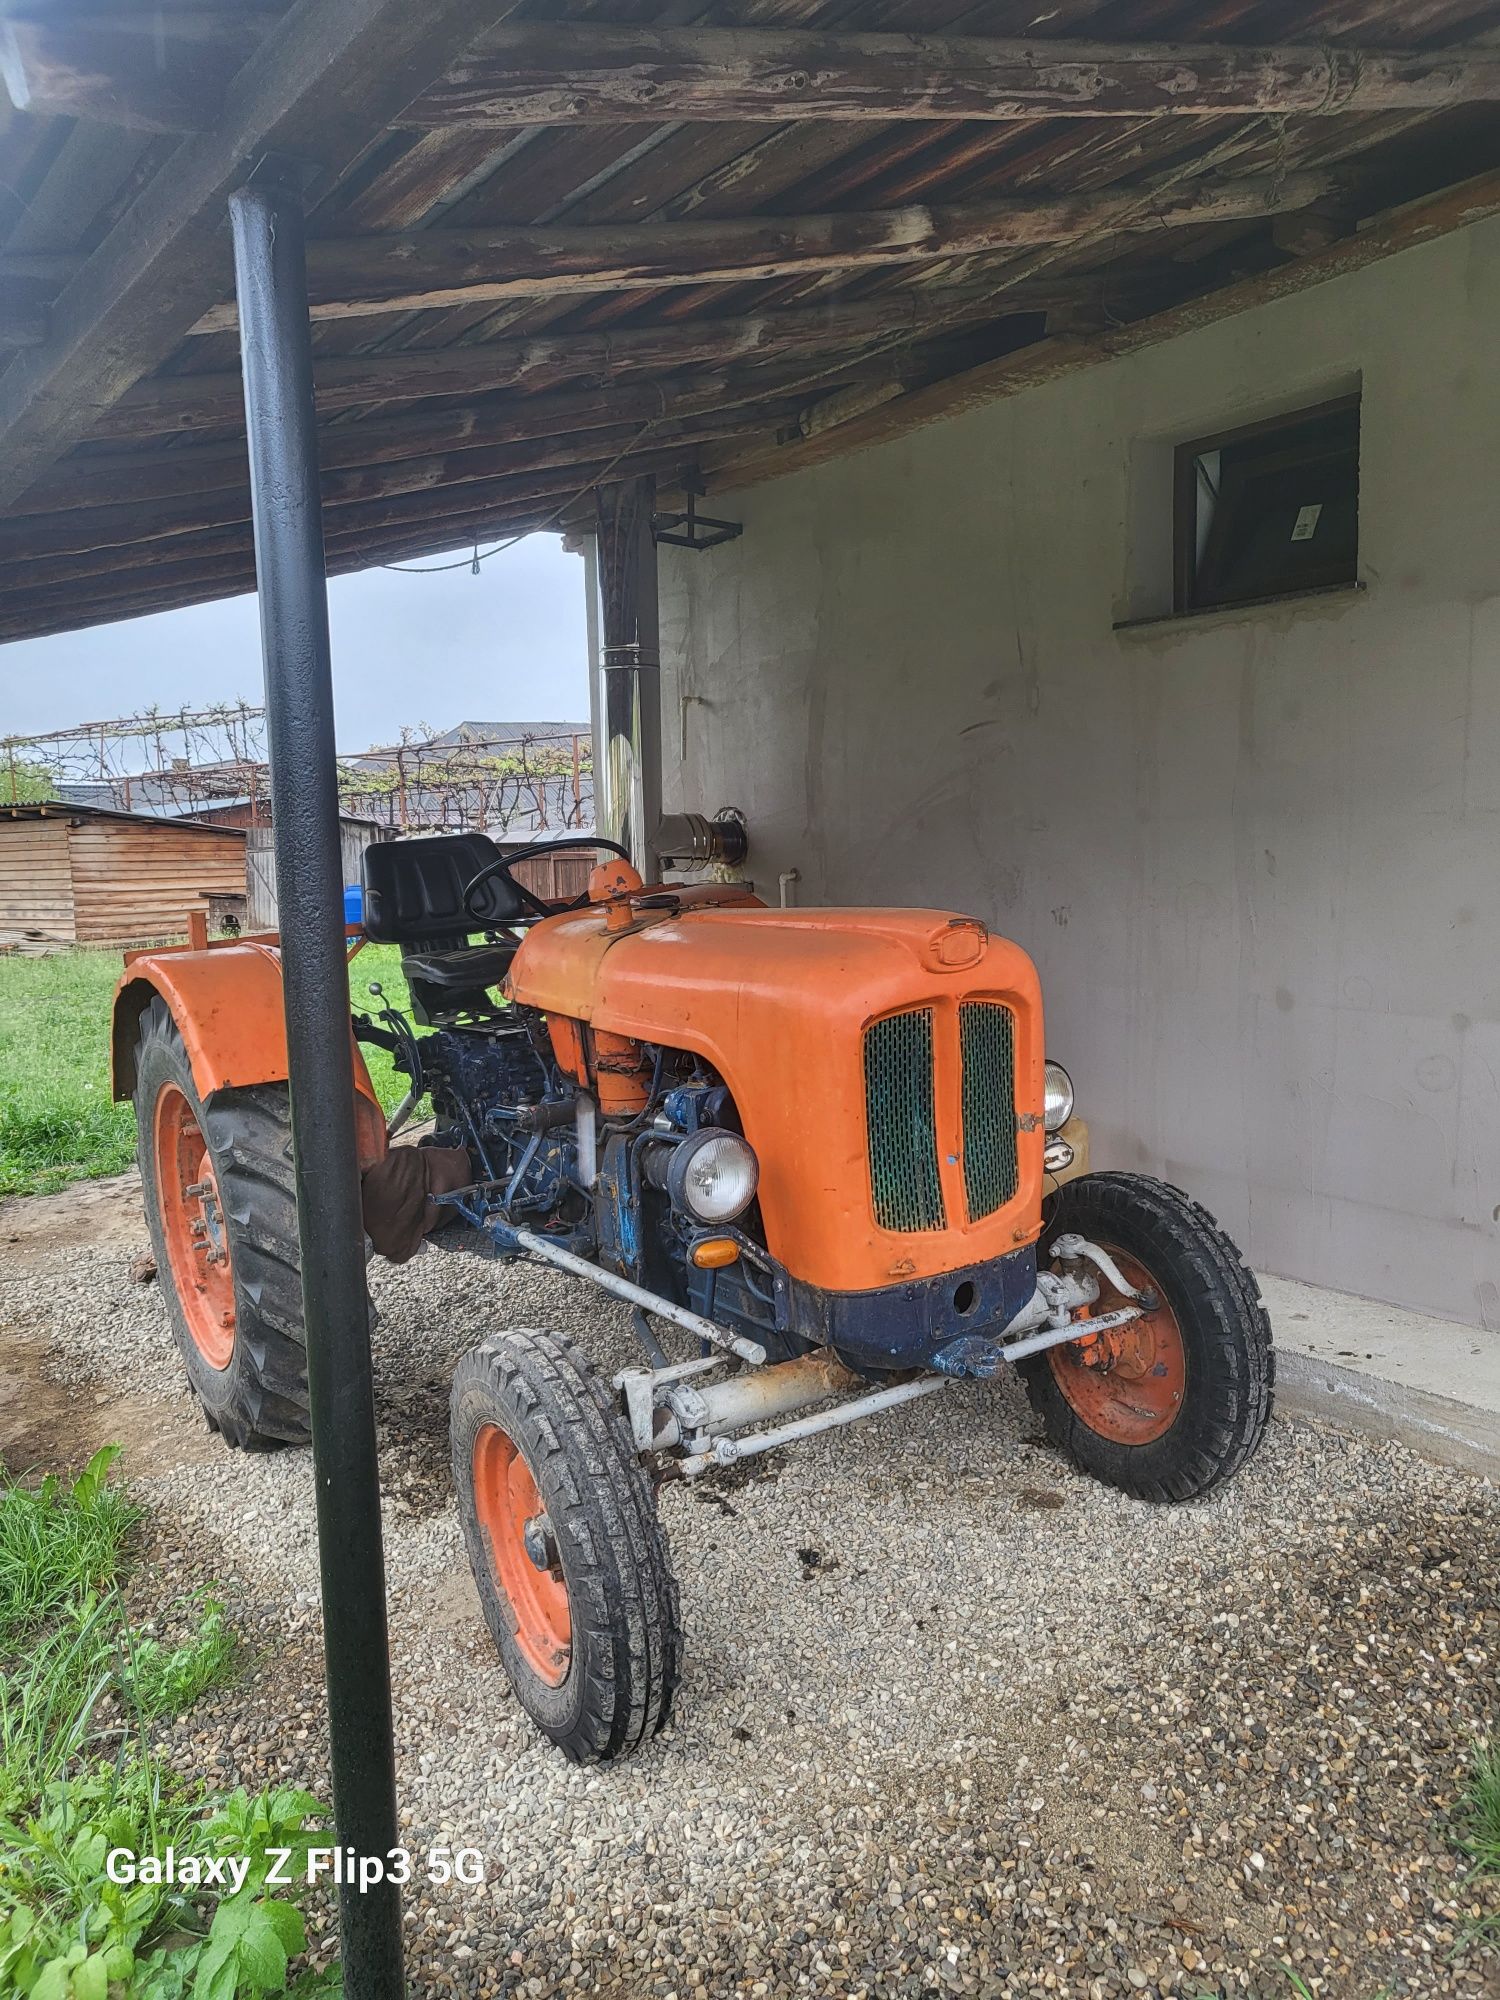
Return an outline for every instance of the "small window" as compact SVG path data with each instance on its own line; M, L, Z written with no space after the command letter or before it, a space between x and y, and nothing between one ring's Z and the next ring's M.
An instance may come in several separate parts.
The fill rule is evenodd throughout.
M1357 582L1359 401L1356 395L1286 417L1180 445L1176 450L1174 608L1179 613L1264 601L1299 592L1353 585Z

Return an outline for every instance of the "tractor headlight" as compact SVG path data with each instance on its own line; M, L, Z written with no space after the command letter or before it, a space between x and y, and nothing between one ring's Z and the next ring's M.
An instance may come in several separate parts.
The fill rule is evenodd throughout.
M758 1183L758 1164L754 1152L742 1136L725 1129L707 1127L687 1137L674 1148L666 1176L666 1188L673 1205L703 1223L725 1223L740 1215L754 1199Z
M1072 1116L1075 1100L1074 1088L1069 1074L1061 1064L1049 1059L1045 1064L1044 1103L1044 1127L1049 1134L1059 1131Z

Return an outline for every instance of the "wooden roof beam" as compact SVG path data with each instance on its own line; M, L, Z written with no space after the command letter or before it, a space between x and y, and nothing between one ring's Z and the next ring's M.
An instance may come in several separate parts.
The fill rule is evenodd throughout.
M743 409L704 412L689 421L663 422L654 418L563 435L542 434L523 441L503 441L321 471L325 521L337 524L342 509L380 501L429 496L436 511L454 511L473 487L567 467L597 465L615 456L639 450L689 452L698 445L772 429L778 413L748 414ZM68 558L77 558L75 575L149 561L161 542L250 523L251 515L248 470L240 483L211 492L182 489L149 501L143 498L0 521L0 593L15 582L65 581ZM16 564L24 569L6 577Z
M408 126L575 124L580 121L912 119L1024 120L1045 117L1259 114L1325 115L1399 110L1429 112L1500 98L1500 50L1464 47L1417 51L1351 48L1330 44L1253 47L1150 43L1128 44L748 28L618 27L571 21L507 26L487 37L409 107L399 122Z
M481 454L502 446L566 439L624 424L677 424L758 403L780 402L799 391L808 367L792 371L765 368L736 372L709 368L645 383L612 383L598 388L514 397L331 426L319 432L319 463L324 475L444 453ZM80 515L99 508L141 505L244 489L248 474L245 442L239 439L226 443L190 443L97 452L63 461L29 490L23 510L0 516L0 539L14 521L36 522L48 514ZM898 380L895 360L876 360L838 370L834 385Z
M537 388L582 380L611 384L628 372L671 373L686 367L779 364L827 350L854 360L860 350L996 320L1011 309L990 290L953 296L893 291L856 303L794 308L714 320L690 320L607 331L544 332L477 345L314 359L319 413L345 408L492 394L527 382ZM91 425L90 437L117 441L235 428L242 421L242 392L237 369L151 378L138 384Z
M0 24L0 76L17 110L64 116L147 132L185 132L204 129L214 121L230 79L264 37L268 18L253 12L205 12L153 7L137 12L8 14Z
M675 475L694 460L701 443L763 435L774 428L773 418L744 416L714 425L697 436L592 439L584 450L535 451L531 469L518 461L507 470L460 483L448 483L438 474L406 479L364 481L344 474L324 486L324 532L329 544L337 547L341 538L396 529L460 534L493 512L544 498L566 503L606 470ZM135 540L104 540L95 548L55 550L51 537L44 552L29 553L27 544L7 544L0 558L0 602L8 610L12 597L54 587L80 590L99 577L119 577L122 588L148 578L157 567L204 556L232 559L252 546L248 512L231 506L218 518L141 519Z
M55 585L23 592L8 592L0 606L0 641L74 630L254 591L256 582L253 555L247 540L243 555L198 557L162 565L82 596L74 587ZM380 533L359 530L325 539L328 574L347 574L384 562L418 560L483 539L532 531L546 524L558 505L555 496L519 503L513 511L490 509L473 522L408 525Z
M1139 186L1052 197L1004 198L948 207L911 206L885 211L607 225L448 229L311 242L308 247L309 296L315 320L470 305L517 298L753 281L834 271L898 267L937 260L1076 243L1116 231L1138 233L1257 219L1306 207L1329 194L1331 183L1324 174L1292 173L1278 178L1206 180L1153 191ZM236 325L234 305L220 305L201 317L193 331L219 333Z
M21 253L0 249L0 282L20 285L31 291L53 294L81 269L86 259L82 253Z
M182 143L54 303L48 340L16 355L0 377L0 507L11 502L85 434L96 417L160 361L201 314L233 291L225 203L254 161L277 151L306 162L326 179L343 172L366 148L373 128L389 121L516 2L508 0L297 0L238 71L209 130Z
M1500 172L1484 174L1389 211L1324 250L1232 284L1212 289L1160 312L1091 337L1051 336L1004 356L926 384L816 433L804 424L801 437L743 453L732 447L710 450L704 464L720 491L734 491L908 434L920 428L1128 354L1202 330L1234 316L1292 296L1328 280L1360 271L1383 259L1500 214Z
M319 464L323 473L455 450L560 436L663 416L677 418L723 406L731 379L724 372L711 370L684 380L648 386L621 386L533 396L324 428L319 437ZM242 488L249 476L245 441L185 444L99 453L64 461L35 484L26 497L24 513L0 517L0 533L8 520Z
M1500 56L1490 49L1466 47L1411 51L1310 44L1259 46L843 33L777 28L659 28L545 21L500 28L471 51L472 36L434 46L446 72L409 105L387 106L385 116L404 127L511 126L668 120L917 119L1023 120L1044 117L1428 112L1500 98ZM18 108L158 132L212 131L262 30L257 16L153 9L134 15L10 16L0 34L0 74Z

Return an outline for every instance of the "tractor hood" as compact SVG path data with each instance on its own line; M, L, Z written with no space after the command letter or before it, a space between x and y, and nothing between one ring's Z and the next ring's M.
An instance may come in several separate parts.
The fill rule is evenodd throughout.
M770 1249L795 1277L830 1290L860 1290L969 1266L1034 1240L1040 1225L1044 1047L1038 978L1026 953L970 917L939 911L845 908L772 910L731 889L705 887L680 892L676 909L634 902L629 919L603 905L559 915L534 925L519 948L506 987L512 1000L610 1033L698 1053L729 1086L761 1170L760 1200Z

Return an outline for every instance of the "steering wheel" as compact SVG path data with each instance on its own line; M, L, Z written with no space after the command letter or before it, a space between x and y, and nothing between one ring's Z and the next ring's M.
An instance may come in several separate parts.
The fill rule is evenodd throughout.
M514 876L512 870L515 864L547 853L580 850L607 850L629 861L630 855L626 848L606 838L591 836L571 836L535 843L485 864L466 885L463 892L463 908L478 928L493 920L474 908L476 893L493 878L503 878L535 917L547 917L560 913L557 906L547 904ZM575 910L586 907L589 899L586 892L561 908Z

